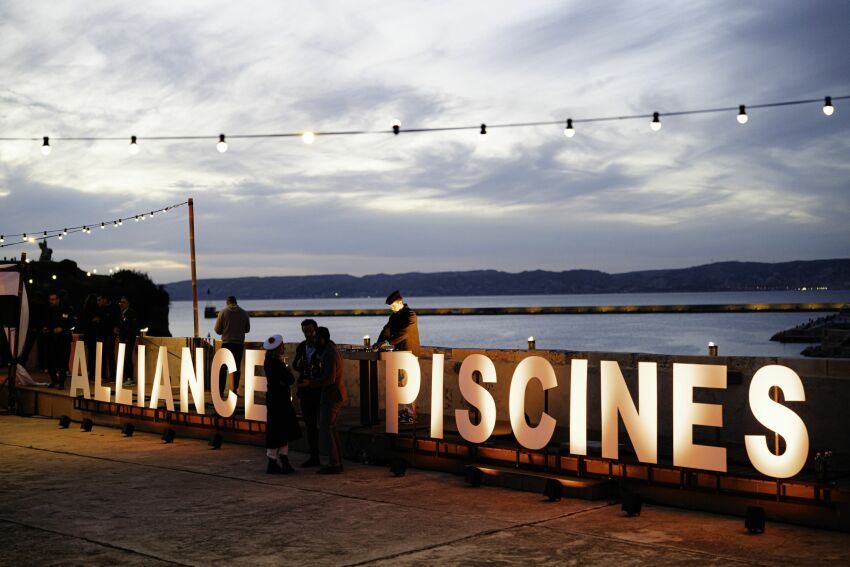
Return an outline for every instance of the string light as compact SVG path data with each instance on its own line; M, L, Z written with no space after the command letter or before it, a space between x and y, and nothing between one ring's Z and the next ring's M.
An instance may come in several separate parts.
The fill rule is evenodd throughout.
M117 221L113 221L113 227L116 228L118 227L118 221L116 220Z
M5 234L0 237L0 247L12 246L25 243L35 243L36 241L47 240L51 238L55 238L62 240L71 233L80 232L84 234L92 234L92 227L99 223L93 223L72 227L66 227L62 229L41 229L37 231L8 235L16 237L20 236L22 240L14 242L5 242ZM187 201L186 201L151 211L148 213L142 213L143 216L149 213L152 219L154 214L187 204ZM105 230L107 224L112 223L114 227L123 226L123 217L116 220L111 220L99 221L101 229ZM33 234L39 234L38 237L30 236ZM135 217L138 222L139 218L138 213Z
M306 131L302 133L302 141L306 144L311 144L315 141L315 136L314 132L310 131Z
M660 118L659 112L654 112L653 115L652 120L650 124L650 128L654 131L659 131L662 126Z
M138 144L137 143L137 138L134 134L131 138L131 139L130 143L128 147L128 151L130 155L134 155L138 154L139 150L140 149Z
M486 124L482 123L480 126L480 135L485 136L487 135Z
M564 134L567 138L571 138L575 136L575 130L573 126L573 122L571 118L566 120L566 126L564 130Z
M832 104L832 97L826 95L824 102L823 113L827 116L832 116L835 110Z
M746 105L739 105L739 112L737 116L737 122L742 125L748 123L748 116L746 110Z
M829 116L835 112L833 101L850 99L850 94L841 96L830 96L812 99L793 100L747 105L751 108L768 108L817 103L822 104L822 111ZM309 132L314 136L347 136L391 133L397 135L400 131L400 120L392 120L390 130L335 130L324 132ZM652 118L655 124L655 113L650 114L619 115L579 118L573 118L573 123L608 122ZM282 132L262 134L232 134L230 138L254 139L263 138L287 138L300 137L306 142L305 137L309 137L306 132ZM425 133L480 129L478 125L455 125L405 129L405 133ZM664 116L678 116L727 112L734 111L734 107L719 107L663 112ZM516 128L537 126L562 125L563 121L544 121L490 124L491 128ZM206 140L215 137L200 135L172 135L158 136L145 136L145 140L177 141L182 140ZM53 138L65 141L110 141L127 139L123 137L103 137L77 136L79 137ZM225 135L219 134L216 149L223 154L228 148ZM0 141L38 141L38 137L0 137ZM41 151L47 156L52 149L48 136L44 136ZM137 137L132 135L128 150L132 152L138 148ZM746 110L738 115L738 121L746 120ZM486 134L486 128L482 128L482 134ZM739 110L747 107L740 105Z

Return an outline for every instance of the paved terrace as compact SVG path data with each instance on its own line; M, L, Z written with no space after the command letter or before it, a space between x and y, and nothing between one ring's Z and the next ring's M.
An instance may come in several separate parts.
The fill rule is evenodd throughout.
M488 487L469 488L461 477L411 469L405 477L393 478L386 469L347 462L344 475L328 477L302 471L290 476L266 475L262 448L230 444L215 452L204 441L178 438L173 444L165 444L155 435L140 433L125 439L117 429L98 427L86 434L75 422L68 430L59 429L54 418L0 416L0 565L203 565L212 564L265 565L560 564L674 565L783 564L850 564L850 539L847 534L769 523L764 535L748 535L740 518L645 505L641 517L625 518L618 503L565 499L551 504L539 495ZM293 454L296 464L305 455Z

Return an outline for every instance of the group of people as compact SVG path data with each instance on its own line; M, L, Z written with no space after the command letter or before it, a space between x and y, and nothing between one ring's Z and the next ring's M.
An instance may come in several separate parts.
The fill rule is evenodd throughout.
M267 472L271 474L292 474L295 470L288 458L289 443L303 436L291 398L290 387L296 386L309 449L309 458L299 465L303 468L318 467L317 474L338 474L343 472L342 448L337 427L338 415L348 396L343 374L343 359L327 327L321 327L314 319L305 319L300 323L304 339L297 345L291 369L283 357L283 337L277 334L269 337L262 343L266 352L264 367L267 383L266 405L267 409L266 438ZM404 301L399 291L394 291L385 299L392 313L374 345L375 350L390 348L421 354L416 314ZM233 374L232 390L237 392L240 379L240 367L246 334L250 331L250 319L247 312L239 307L235 297L231 296L226 299L226 307L218 315L214 328L216 333L221 335L222 347L231 350L238 368ZM218 381L222 398L227 388L227 369L223 367ZM322 467L320 460L320 440L324 440L328 450L328 464Z
M57 292L51 292L48 296L48 309L41 333L39 344L50 379L48 387L64 389L68 373L69 361L74 331L81 336L86 347L88 378L93 379L96 368L96 343L103 342L102 361L103 382L114 382L116 377L115 349L117 341L126 345L123 372L124 385L133 384L133 351L139 328L136 313L131 307L128 296L121 296L116 310L106 294L91 294L87 296L79 317L69 303Z

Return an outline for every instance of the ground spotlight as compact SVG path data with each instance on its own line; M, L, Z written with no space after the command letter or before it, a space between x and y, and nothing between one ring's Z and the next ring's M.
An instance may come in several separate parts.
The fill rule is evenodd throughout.
M69 428L71 421L70 417L66 415L62 415L59 419L59 420L58 424L60 428L64 428L65 429Z
M543 491L543 495L547 497L550 502L561 501L563 494L563 485L558 480L554 479L547 479Z
M161 439L166 443L173 443L176 436L176 432L173 429L169 428L162 433Z
M480 468L471 466L466 469L466 482L472 487L480 487L482 483L484 474Z
M216 433L211 436L209 442L209 446L215 449L220 449L222 445L223 439L222 435L220 433Z
M746 511L745 522L745 528L749 533L754 534L764 533L765 529L765 512L764 508L755 506L749 506Z
M392 459L390 466L390 472L396 477L405 476L406 473L407 463L405 459L398 457Z
M88 418L84 418L81 424L81 430L86 432L90 432L92 430L93 426L93 421Z
M134 434L135 428L135 426L131 423L124 423L121 428L121 433L126 437L130 437Z
M629 493L622 494L622 505L621 509L628 517L639 516L641 515L642 503L642 499L639 494Z

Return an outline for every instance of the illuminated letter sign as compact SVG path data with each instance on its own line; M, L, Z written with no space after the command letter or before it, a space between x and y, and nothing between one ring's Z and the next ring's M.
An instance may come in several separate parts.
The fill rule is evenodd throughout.
M497 379L494 363L487 357L479 354L472 354L465 359L461 366L458 377L460 390L463 398L480 412L480 421L478 425L473 425L469 416L469 410L459 409L455 411L455 418L459 433L466 440L472 443L482 443L488 439L494 430L496 421L496 411L495 402L490 393L482 386L474 381L473 375L476 370L481 373L483 383L496 383Z
M640 412L636 409L618 364L611 361L601 361L602 445L602 457L610 459L618 459L618 414L622 416L625 427L639 460L646 463L657 463L657 363L638 362L639 400Z
M187 413L189 410L189 394L191 391L191 400L197 413L201 415L205 415L204 388L204 363L203 348L195 348L195 357L196 361L194 367L192 362L191 349L183 346L181 356L180 391L180 402L181 412Z
M749 404L755 418L763 425L785 438L786 448L782 455L773 455L769 450L765 435L745 435L745 445L748 456L754 467L763 474L777 478L787 478L796 475L804 466L807 458L809 443L807 428L799 416L790 409L772 400L770 396L770 389L775 386L781 389L786 401L806 401L802 382L797 374L786 366L770 365L762 368L755 373L751 382L749 392Z
M227 368L228 374L235 372L237 368L234 356L228 348L220 348L214 356L211 368L211 395L216 413L222 417L229 417L234 413L237 402L237 395L233 392L228 390L227 400L222 400L219 389L220 377L220 370L223 365Z
M391 433L398 433L398 405L414 403L419 392L421 379L420 367L417 357L408 351L383 353L386 361L386 432ZM406 382L403 386L399 383L406 377Z
M715 404L693 403L693 388L707 388L726 389L726 366L720 365L680 364L674 363L673 369L673 466L727 472L726 448L693 444L693 425L723 427L722 406Z
M539 356L531 356L523 360L517 365L511 381L509 399L509 412L512 428L517 441L524 447L531 450L537 450L547 445L551 439L555 429L556 420L544 412L537 427L532 428L527 423L525 417L525 394L528 383L534 379L541 381L544 391L557 387L557 382L553 368L547 360Z

